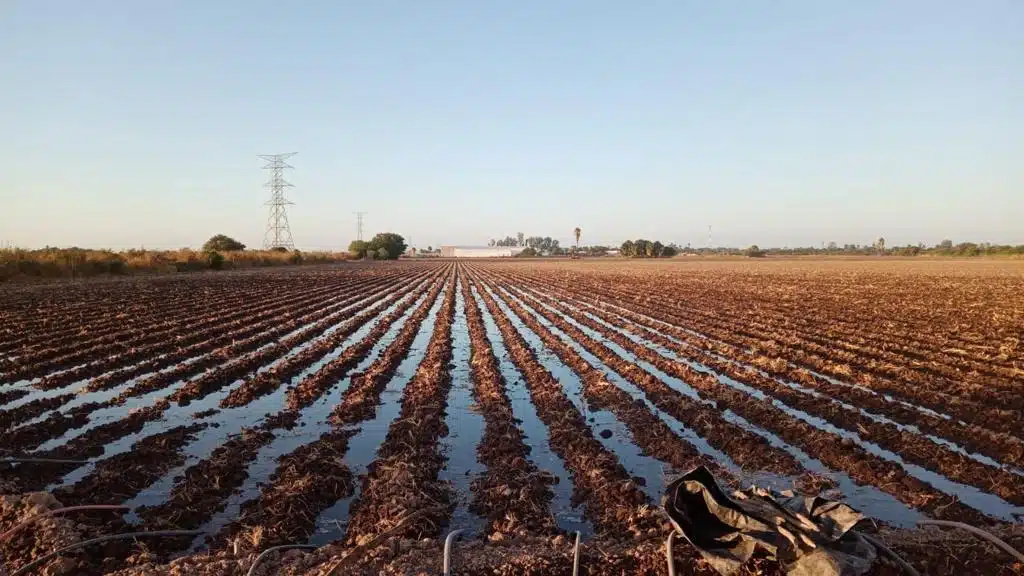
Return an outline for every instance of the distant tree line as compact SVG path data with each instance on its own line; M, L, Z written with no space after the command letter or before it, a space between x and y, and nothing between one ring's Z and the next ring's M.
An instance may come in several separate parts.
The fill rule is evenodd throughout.
M491 239L488 244L490 247L520 247L525 249L520 254L520 256L555 256L567 254L568 250L560 246L558 240L550 237L544 237L536 236L526 237L524 233L520 232L514 237L510 236L500 239Z
M636 240L628 240L622 243L619 250L622 256L637 258L666 258L676 256L679 252L679 248L673 244L666 245L659 241L652 241L644 239L638 239Z
M377 260L396 260L408 249L404 237L395 233L378 233L370 241L354 240L349 244L349 253L355 258Z
M636 258L667 258L680 254L744 256L758 258L769 256L828 255L852 255L869 256L873 255L912 256L925 255L963 257L986 256L1005 256L1024 255L1024 245L1008 245L966 242L955 244L949 239L930 247L922 243L914 245L896 246L889 245L884 238L878 238L874 242L863 244L839 244L832 242L816 247L775 247L763 248L755 244L745 248L731 247L699 248L643 239L627 240L620 245L619 251L622 256ZM534 236L528 237L521 232L516 235L490 240L489 245L493 247L522 247L519 257L548 256L568 255L572 249L560 247L558 240L547 237ZM583 256L606 256L612 248L606 246L580 246L579 254Z
M776 256L827 255L869 256L875 255L896 256L938 256L961 257L996 256L1017 256L1024 255L1024 245L1006 245L987 243L964 242L955 244L949 239L929 247L923 243L894 246L887 245L884 238L880 238L871 244L846 244L840 245L833 241L820 247L791 247L759 248L756 244L745 249L727 247L687 249L683 251L696 254L741 255L752 257Z

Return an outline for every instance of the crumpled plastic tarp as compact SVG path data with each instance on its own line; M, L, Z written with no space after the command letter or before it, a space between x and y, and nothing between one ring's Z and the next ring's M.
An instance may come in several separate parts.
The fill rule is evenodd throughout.
M862 514L845 504L818 497L785 496L754 487L735 494L735 500L726 495L707 468L700 467L669 484L663 497L662 504L677 532L697 548L708 563L724 576L733 574L760 549L770 558L776 558L791 576L857 576L867 573L877 556L876 548L851 529L863 518Z

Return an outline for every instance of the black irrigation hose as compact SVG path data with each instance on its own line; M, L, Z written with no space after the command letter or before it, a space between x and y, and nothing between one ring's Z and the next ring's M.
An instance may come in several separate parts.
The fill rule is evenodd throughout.
M112 540L145 537L163 537L186 536L193 536L201 534L202 530L173 530L169 531L138 532L109 535L91 539L73 544L45 555L21 567L8 576L23 576L53 558L70 551L96 544Z
M918 521L918 525L932 525L944 527L949 527L960 528L970 532L990 542L1012 556L1018 561L1024 563L1024 554L1014 548L1005 542L988 532L972 526L960 522L937 520L926 519Z
M877 539L867 534L858 534L879 551L897 563L905 573L911 576L920 576L919 572L905 560Z

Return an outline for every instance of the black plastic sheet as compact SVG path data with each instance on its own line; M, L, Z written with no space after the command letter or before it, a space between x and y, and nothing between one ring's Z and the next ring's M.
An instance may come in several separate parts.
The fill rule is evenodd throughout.
M795 576L857 576L867 573L877 556L875 548L852 529L864 516L846 504L818 497L785 496L754 487L736 494L732 499L721 489L708 469L700 467L671 483L666 489L662 504L676 530L701 552L704 559L722 575L732 575L759 550L780 562L789 574Z

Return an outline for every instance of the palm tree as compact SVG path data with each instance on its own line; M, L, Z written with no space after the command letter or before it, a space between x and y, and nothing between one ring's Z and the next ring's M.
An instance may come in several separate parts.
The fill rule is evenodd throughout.
M574 253L578 253L580 236L581 236L581 228L577 226L574 230L575 239L576 243Z

